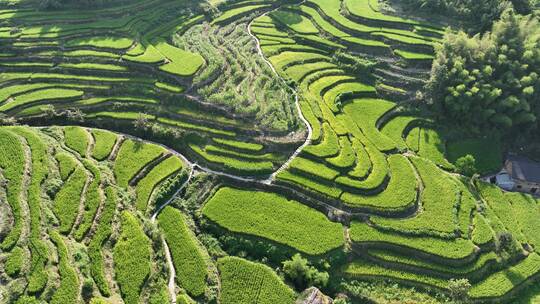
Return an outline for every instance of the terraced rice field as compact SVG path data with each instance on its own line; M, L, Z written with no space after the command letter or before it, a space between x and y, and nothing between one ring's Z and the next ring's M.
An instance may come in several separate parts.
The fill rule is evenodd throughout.
M27 126L0 126L0 227L0 297L10 303L30 303L33 298L52 303L99 303L294 303L304 286L285 274L282 263L298 252L329 276L331 284L319 288L333 297L339 292L336 282L388 280L427 293L450 294L448 280L465 278L471 283L470 300L481 303L510 303L540 276L540 208L535 197L513 193L454 173L456 159L470 152L479 156L483 141L466 140L448 143L430 116L414 109L414 95L426 81L436 46L444 33L442 26L413 17L385 13L375 0L341 0L205 2L150 0L80 11L69 8L41 11L24 2L0 3L0 109L2 124L11 124L10 117ZM501 152L479 162L482 173L497 171ZM512 234L511 253L498 251L500 235Z
M53 292L50 301L54 303L77 302L80 296L80 285L83 279L94 280L102 295L108 295L119 286L127 302L138 303L141 291L128 286L123 287L121 281L130 281L134 264L123 255L133 256L128 239L125 246L118 243L114 246L114 264L104 262L104 258L111 254L112 249L108 242L113 237L117 237L118 231L111 226L116 224L122 209L126 227L121 233L131 236L130 230L139 230L142 235L138 249L147 252L133 263L147 263L146 275L142 271L137 288L141 288L148 275L152 272L150 256L151 246L146 241L141 225L127 210L135 208L135 201L140 202L139 209L144 212L147 208L154 208L154 199L148 194L141 197L128 198L126 208L121 207L120 193L127 191L137 193L141 187L153 189L164 180L176 176L186 166L178 157L165 152L164 157L157 162L140 163L139 172L132 173L123 171L113 175L115 168L130 156L118 153L135 142L117 134L106 131L76 127L54 127L41 129L25 127L2 127L2 149L8 153L3 153L2 168L7 182L5 190L11 206L14 225L9 234L1 240L9 265L7 273L11 277L28 281L28 293L37 294ZM54 286L50 269L56 255L59 261L60 286ZM82 268L80 263L72 264L72 257L75 253L82 258L91 260L92 269ZM85 147L84 151L74 148L71 137L75 134L85 138L84 146L78 141L77 147ZM175 160L176 170L168 170L165 175L159 164ZM158 146L138 141L139 147L143 150L164 149ZM119 285L106 279L114 270ZM98 160L92 157L97 149L101 158L107 153L106 159ZM107 138L95 137L91 134L107 134ZM123 186L119 186L117 180L127 180ZM135 175L146 175L144 179L136 179ZM46 230L50 237L42 237ZM127 272L123 274L122 267L127 267ZM13 164L20 163L22 167Z

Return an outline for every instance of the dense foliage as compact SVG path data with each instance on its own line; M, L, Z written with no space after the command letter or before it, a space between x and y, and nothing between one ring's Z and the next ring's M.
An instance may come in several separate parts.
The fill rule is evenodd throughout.
M455 164L457 172L463 175L471 177L472 176L476 173L476 163L475 159L472 155L468 154L465 156L461 157L456 160L456 164Z
M513 7L520 13L527 14L532 11L532 0L407 0L405 1L409 6L422 8L428 11L433 11L442 14L453 16L472 24L474 30L484 30L488 28L494 20L498 18L506 8Z
M538 73L540 69L540 27L536 19L517 15L511 10L506 10L500 21L495 23L491 32L470 37L463 32L454 33L447 32L433 65L431 78L428 85L428 92L439 114L454 124L458 124L476 134L497 130L504 135L520 135L537 130L537 118L540 114L539 94L540 90L540 79Z
M327 272L320 272L314 267L309 264L308 260L304 258L299 254L295 254L290 260L283 262L283 271L289 279L293 281L296 286L302 288L306 288L312 286L322 287L326 286L328 282L329 276Z

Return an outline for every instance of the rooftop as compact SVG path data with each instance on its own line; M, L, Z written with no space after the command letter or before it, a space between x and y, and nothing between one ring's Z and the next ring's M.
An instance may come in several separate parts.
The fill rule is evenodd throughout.
M525 157L521 156L514 155L510 155L507 159L507 169L512 178L515 179L536 183L540 183L540 163L531 160Z

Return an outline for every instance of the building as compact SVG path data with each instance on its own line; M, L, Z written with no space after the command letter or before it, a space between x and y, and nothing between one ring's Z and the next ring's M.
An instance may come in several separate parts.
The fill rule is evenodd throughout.
M494 176L489 180L493 183L495 183L500 187L509 191L516 191L529 193L537 195L540 194L540 163L531 160L525 157L514 155L509 155L505 162L504 167L501 172Z

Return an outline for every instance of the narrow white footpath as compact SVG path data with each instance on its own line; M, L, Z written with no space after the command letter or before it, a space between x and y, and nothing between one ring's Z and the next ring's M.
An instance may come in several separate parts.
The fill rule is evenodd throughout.
M169 247L162 234L161 238L169 271L168 289L171 301L172 304L177 304L176 291L176 286L175 282L176 272L172 259ZM172 196L172 197L159 207L154 213L151 218L151 222L155 223L156 219L160 212L176 198L180 193L189 183L192 178L194 170L194 168L183 156L181 157L188 162L185 162L189 165L190 169L189 175L187 179L178 189Z
M302 112L299 100L298 93L295 89L289 86L286 82L279 74L269 60L265 57L263 52L261 48L259 39L252 33L251 28L252 24L256 18L250 21L247 27L249 35L254 39L256 43L257 51L262 60L269 66L272 71L293 93L295 97L295 105L300 119L305 125L308 132L307 136L303 144L296 149L293 154L289 157L287 161L280 166L268 179L261 181L266 184L271 184L275 179L278 174L289 167L290 163L300 154L303 149L311 143L312 133L312 128L307 120L304 116ZM258 17L264 16L274 11L279 9L279 7L274 10L265 13Z

